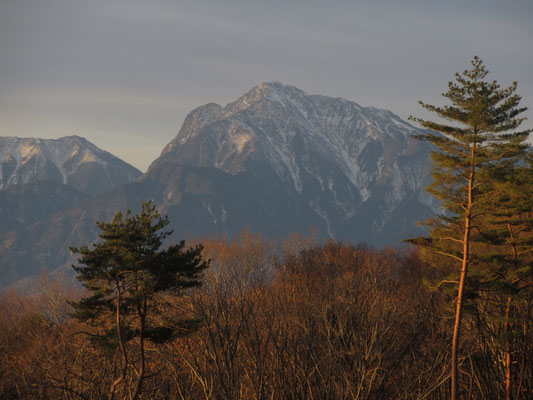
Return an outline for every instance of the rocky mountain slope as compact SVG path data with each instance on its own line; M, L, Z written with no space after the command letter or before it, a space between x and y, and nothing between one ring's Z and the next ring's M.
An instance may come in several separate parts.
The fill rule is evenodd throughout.
M343 99L308 94L294 87L274 82L259 85L236 101L223 107L212 103L193 110L187 117L180 131L139 179L87 200L81 205L0 237L0 275L5 284L32 274L44 268L52 269L69 264L73 259L67 247L90 243L97 235L95 220L109 220L118 210L137 209L143 200L152 199L169 218L174 240L217 234L234 235L246 228L269 237L282 237L294 232L305 233L317 228L319 236L354 242L364 241L381 246L400 242L403 238L420 233L413 223L435 213L436 205L423 188L428 184L431 165L428 145L410 138L418 130L389 111L359 105Z
M52 270L63 264L66 259L56 248L68 249L69 236L61 236L61 231L69 232L76 229L78 222L75 217L67 218L69 214L65 210L74 209L94 196L136 179L141 173L135 168L77 135L54 140L29 138L0 137L0 261L0 288L5 283L9 283L44 269ZM89 240L95 240L94 228L87 232ZM68 218L67 225L60 223Z
M207 104L191 112L174 140L169 143L141 180L151 180L165 187L163 209L176 219L190 207L195 207L200 222L195 228L205 234L212 231L234 233L237 228L246 226L269 235L287 234L294 231L305 231L314 226L326 237L355 241L363 240L380 245L397 241L415 231L413 221L432 213L435 205L423 189L429 180L430 164L427 145L410 138L416 129L389 111L362 107L351 101L306 93L296 88L275 82L261 84L234 102L222 107L216 104Z
M82 137L76 136L70 136L56 139L22 138L14 137L0 137L0 190L14 184L23 184L31 182L45 180L59 182L75 189L92 195L99 194L135 179L142 173L137 169L105 151L100 149Z
M38 180L29 183L8 185L8 187L0 191L0 236L11 231L17 230L27 227L56 213L73 207L90 198L87 194L76 190L59 182Z

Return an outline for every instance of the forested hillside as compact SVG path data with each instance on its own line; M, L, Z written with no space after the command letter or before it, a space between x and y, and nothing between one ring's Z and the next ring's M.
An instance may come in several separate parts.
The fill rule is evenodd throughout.
M312 237L295 236L282 241L265 241L260 236L244 233L231 241L223 238L202 240L204 257L213 259L211 268L205 273L204 284L180 297L162 297L159 304L167 318L188 318L199 323L175 340L164 344L147 341L146 352L147 377L141 399L301 399L308 398L337 399L446 399L449 395L449 352L453 321L449 294L428 290L424 283L441 277L443 273L424 264L415 251L387 249L382 251L362 245L356 247L331 241L320 246ZM113 377L117 370L117 354L112 348L99 346L96 337L104 328L80 323L70 317L67 301L77 299L81 292L62 281L44 277L34 297L22 297L13 292L2 295L0 317L0 398L5 399L108 399ZM469 308L465 315L460 369L467 376L459 388L476 399L496 399L503 393L505 370L502 356L504 349L504 321L491 313L505 308L505 303L488 292L485 301ZM530 292L517 300L512 322L514 334L509 337L517 373L513 386L515 399L527 399L533 388L533 335L531 331L533 297ZM135 380L135 370L129 369L124 385L114 398L127 398L129 385ZM137 342L131 341L128 350L134 350Z

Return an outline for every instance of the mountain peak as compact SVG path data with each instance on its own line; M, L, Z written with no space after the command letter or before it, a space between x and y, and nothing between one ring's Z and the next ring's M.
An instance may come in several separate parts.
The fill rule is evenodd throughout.
M256 104L268 103L273 104L278 103L282 106L286 106L290 104L294 101L310 95L293 86L287 85L277 81L273 81L271 82L264 82L254 87L249 91L234 102L227 104L224 110L226 115L232 115L248 108Z
M0 190L14 184L22 184L36 181L47 180L59 182L90 194L97 194L126 182L132 181L140 175L140 171L109 153L101 149L83 137L75 135L53 139L6 137L0 138Z
M277 81L273 81L269 82L264 82L256 86L257 90L265 92L267 95L278 94L276 95L288 96L296 94L301 95L307 95L307 93L300 89L294 86L285 84L281 82Z
M395 147L399 153L409 154L412 145L409 137L414 128L389 111L370 107L361 107L357 103L343 99L319 95L311 95L295 87L274 81L259 84L235 101L223 107L212 103L198 108L189 114L177 136L163 151L164 160L172 160L180 164L215 168L234 175L248 170L250 165L260 163L270 166L280 179L291 184L297 193L303 193L316 168L317 160L330 164L330 168L340 171L350 183L353 196L365 202L371 195L369 185L382 179L393 167L392 156L383 152ZM346 206L343 212L348 216L352 213L351 206ZM322 187L329 177L319 180ZM158 164L157 159L149 169ZM354 202L344 199L348 205Z
M287 94L290 92L295 90L299 92L304 93L303 91L293 86L285 84L279 81L273 81L269 82L263 82L251 89L248 93L255 92L259 92L267 94L267 95L273 92L277 92L279 94Z
M85 144L88 143L92 145L92 143L90 142L85 138L81 136L77 135L73 134L75 135L70 135L61 137L56 140L59 141L67 141L81 143Z

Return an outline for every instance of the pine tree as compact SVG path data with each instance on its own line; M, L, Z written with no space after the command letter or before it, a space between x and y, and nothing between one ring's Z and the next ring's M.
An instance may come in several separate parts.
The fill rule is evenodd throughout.
M75 318L101 328L98 334L92 336L93 340L114 352L119 352L122 361L119 376L114 378L109 392L112 400L120 387L131 393L130 398L135 400L141 392L146 373L145 340L160 343L171 340L179 335L192 321L178 319L160 318L156 303L165 295L178 295L185 289L200 285L202 271L210 264L201 258L202 247L198 246L184 250L184 241L160 251L163 242L172 232L168 231L158 232L168 224L168 218L161 218L155 207L149 202L142 204L142 211L134 216L129 209L124 217L119 211L110 223L98 222L97 226L103 232L99 235L102 240L91 249L87 246L70 249L75 253L81 254L80 265L72 267L78 274L77 278L89 292L89 296L73 303ZM127 384L127 374L133 374L131 388Z
M488 292L497 293L501 298L505 299L503 325L505 384L505 399L512 400L512 354L511 343L514 335L512 331L511 320L513 305L513 300L520 299L523 293L531 289L533 274L533 156L529 151L515 159L511 158L504 164L494 165L484 172L484 177L490 184L487 191L481 198L486 215L482 222L482 228L473 239L479 244L484 244L489 246L485 254L481 254L478 261L484 266L485 278L478 284L481 289L488 289Z
M444 213L426 222L430 229L429 237L413 239L410 242L456 261L461 267L458 282L451 281L458 285L454 328L453 332L451 366L451 400L457 400L458 374L458 353L460 341L460 331L465 295L470 294L466 290L469 266L472 262L471 245L471 234L476 222L484 213L480 203L480 198L485 191L488 183L483 178L483 171L516 156L525 149L522 143L528 136L529 130L509 134L520 125L524 118L516 117L527 109L519 107L520 97L515 93L516 81L508 88L501 89L496 81L489 82L485 80L488 72L480 59L476 56L471 62L473 68L455 76L455 81L449 82L447 92L443 94L452 104L440 107L419 102L427 110L436 114L443 122L438 122L410 117L414 121L431 130L425 134L417 135L416 138L427 141L438 148L431 153L433 161L433 182L426 190L441 201Z

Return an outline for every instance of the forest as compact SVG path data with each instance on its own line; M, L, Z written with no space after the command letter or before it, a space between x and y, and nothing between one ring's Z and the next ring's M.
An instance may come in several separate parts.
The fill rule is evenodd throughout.
M416 250L394 249L378 250L362 245L356 247L332 241L321 245L312 237L292 237L282 241L267 241L246 231L239 238L202 240L204 257L213 260L203 279L203 284L176 297L163 296L153 305L163 309L160 318L177 315L181 318L199 321L196 326L182 332L179 338L165 343L146 342L146 377L141 399L444 399L449 397L449 366L450 338L453 327L453 313L450 294L427 289L427 282L439 279L445 273L424 263ZM91 327L70 317L68 301L79 298L80 290L63 279L44 276L34 296L22 296L12 292L1 295L0 348L2 355L0 374L0 398L5 399L107 399L117 368L117 352L112 348L98 345L90 339L101 331L103 327ZM459 363L462 376L460 388L470 399L501 399L505 384L505 339L509 339L516 377L513 381L514 399L527 399L533 388L532 291L528 290L515 302L510 335L504 335L506 297L490 292L480 294L478 301L470 305L464 319L463 338ZM115 398L127 398L137 375L131 367ZM138 362L137 338L126 343L134 364Z

